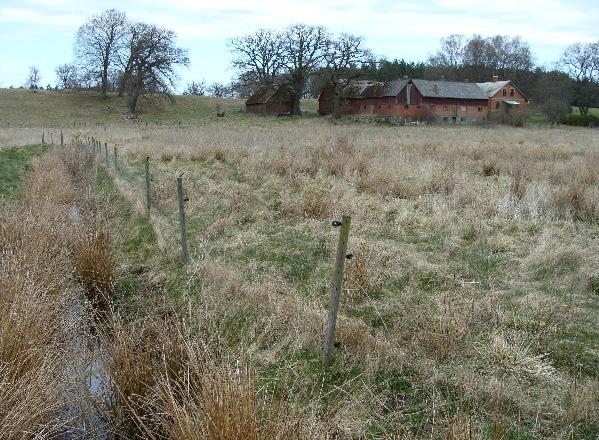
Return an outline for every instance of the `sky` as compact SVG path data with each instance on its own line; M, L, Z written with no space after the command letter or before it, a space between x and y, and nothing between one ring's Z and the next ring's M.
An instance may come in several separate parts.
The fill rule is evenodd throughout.
M174 0L105 0L101 2L85 0L0 0L0 87L24 85L30 65L35 65L40 69L43 85L56 83L55 66L73 61L73 43L77 28L90 17L112 7L124 11L131 20L144 21L172 29L177 33L179 46L189 50L191 66L180 71L180 90L190 81L227 82L236 74L231 68L227 41L232 37L244 35L260 28L280 29L290 24L303 23L325 26L333 32L343 32L363 36L366 45L376 56L411 61L423 61L438 48L440 38L453 33L491 35L500 34L520 37L529 43L538 65L552 67L566 46L575 42L599 41L599 0L425 0L415 1L393 0Z

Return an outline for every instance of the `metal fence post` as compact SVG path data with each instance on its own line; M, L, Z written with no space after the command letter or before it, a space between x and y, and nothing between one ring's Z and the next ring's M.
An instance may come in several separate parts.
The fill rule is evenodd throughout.
M338 310L340 296L342 288L344 267L347 250L348 242L351 220L351 216L343 216L341 223L337 222L333 222L333 226L341 226L337 250L335 265L335 271L331 288L331 295L329 304L327 324L325 335L322 359L323 366L327 366L330 360L334 334Z

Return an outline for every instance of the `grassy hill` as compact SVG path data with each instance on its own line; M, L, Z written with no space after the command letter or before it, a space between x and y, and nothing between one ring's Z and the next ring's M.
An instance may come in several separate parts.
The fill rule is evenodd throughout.
M37 126L74 124L78 126L85 124L130 124L121 117L127 112L126 98L111 94L106 100L94 92L54 91L19 89L0 89L0 127L11 126ZM174 125L180 122L184 125L191 125L215 118L217 107L225 111L228 117L246 118L243 99L226 99L210 97L186 96L175 96L173 101L163 98L153 97L139 100L138 116L149 124ZM315 114L317 107L317 100L307 100L302 103L303 110L308 114Z

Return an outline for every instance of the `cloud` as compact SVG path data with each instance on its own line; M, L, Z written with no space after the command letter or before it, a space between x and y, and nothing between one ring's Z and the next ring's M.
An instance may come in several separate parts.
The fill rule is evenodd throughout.
M50 14L29 8L2 7L4 8L0 8L0 22L38 25L64 27L78 27L85 19L85 17L77 14L67 13L52 13Z

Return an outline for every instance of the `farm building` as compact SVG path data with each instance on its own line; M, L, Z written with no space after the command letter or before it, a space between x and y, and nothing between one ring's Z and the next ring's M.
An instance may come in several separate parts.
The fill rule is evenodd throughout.
M293 106L293 92L288 86L282 85L266 85L261 87L251 96L247 99L245 104L246 108L246 112L261 114L276 114L291 113Z
M477 123L484 122L488 115L488 97L477 84L465 82L437 81L415 79L410 81L417 93L407 94L407 96L413 95L411 104L421 108L419 116L423 119L437 122L458 124Z
M398 113L399 109L397 106L398 102L402 99L401 95L409 81L405 79L382 82L364 80L359 80L351 81L349 85L343 86L342 98L340 104L342 114L366 114L380 116L390 116L395 112L395 116L403 116ZM331 87L325 87L322 92L319 98L319 114L325 114L333 112L333 91Z
M405 78L388 82L362 81L353 81L343 94L341 109L342 114L359 114L389 117L396 117L412 121L424 121L460 124L485 122L488 112L488 98L478 85L470 83L443 81L431 81L415 79L409 80ZM319 113L324 114L332 112L332 89L328 86L322 92L319 98Z
M484 92L489 100L489 111L493 112L501 110L510 110L515 109L522 110L526 108L527 102L527 98L510 80L500 81L499 80L498 76L493 76L493 80L490 82L476 83Z

